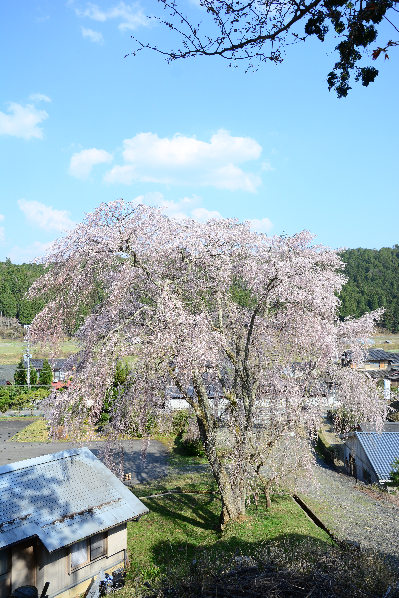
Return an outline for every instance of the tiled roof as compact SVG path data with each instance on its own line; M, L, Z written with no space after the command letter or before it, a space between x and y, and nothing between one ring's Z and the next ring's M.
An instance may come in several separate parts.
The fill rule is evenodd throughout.
M61 370L66 362L68 360L66 359L50 359L49 361L50 365L53 370ZM30 365L36 369L40 370L42 369L44 360L42 359L31 359L30 361Z
M386 352L386 353L389 357L389 359L392 359L393 363L398 364L399 364L399 353L390 352Z
M388 481L390 478L390 474L392 467L392 463L396 457L399 457L399 432L383 432L379 433L373 432L355 432L376 474L380 481Z
M0 467L0 549L33 536L38 536L50 552L137 517L149 511L137 498L111 471L86 448L81 448L60 452L7 465Z
M382 349L369 349L368 352L368 360L375 360L379 361L382 360L386 361L388 360L392 361L396 360L392 357L392 354L389 354Z

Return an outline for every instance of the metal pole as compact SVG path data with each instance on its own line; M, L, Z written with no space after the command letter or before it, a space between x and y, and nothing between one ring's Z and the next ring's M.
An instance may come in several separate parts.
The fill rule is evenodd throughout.
M31 359L30 350L30 335L29 337L30 326L28 325L24 325L24 327L27 331L26 341L27 343L26 353L27 371L27 382L28 388L30 391L30 357Z

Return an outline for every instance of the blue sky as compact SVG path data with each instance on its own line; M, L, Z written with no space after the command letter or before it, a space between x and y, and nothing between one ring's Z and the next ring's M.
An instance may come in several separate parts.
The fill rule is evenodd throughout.
M398 78L399 50L392 49L390 61L378 60L379 76L367 89L355 83L347 99L339 99L327 90L326 77L336 59L334 38L323 44L314 39L288 48L282 65L266 64L254 73L245 74L244 68L229 68L223 59L194 59L167 64L161 56L148 50L123 58L136 47L130 35L168 49L177 45L171 33L144 15L163 15L159 3L150 0L134 3L100 0L95 3L53 0L0 1L2 76L0 95L0 261L8 257L19 264L41 254L52 241L98 205L118 198L162 206L167 214L177 217L188 215L202 220L214 215L252 221L254 228L270 234L293 233L307 228L317 235L318 242L335 247L383 247L399 243L398 222ZM205 17L193 0L180 0L186 12L197 20ZM381 44L394 36L388 28L381 37Z

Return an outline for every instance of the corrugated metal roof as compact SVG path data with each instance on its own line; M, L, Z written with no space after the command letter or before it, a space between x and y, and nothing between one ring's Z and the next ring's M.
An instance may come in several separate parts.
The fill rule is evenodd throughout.
M373 432L355 432L380 481L386 481L390 479L390 475L392 468L392 463L396 457L399 457L399 432L383 432L379 433Z
M4 547L32 536L37 535L50 552L116 525L138 517L149 511L138 499L88 448L80 448L61 452L11 464L0 467L0 548Z

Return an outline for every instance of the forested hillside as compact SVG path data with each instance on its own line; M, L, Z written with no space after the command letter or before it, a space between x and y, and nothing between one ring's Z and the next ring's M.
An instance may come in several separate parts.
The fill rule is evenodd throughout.
M349 280L343 289L340 296L342 301L341 316L345 317L349 315L360 316L367 312L384 306L386 310L382 323L384 327L393 332L399 332L399 244L391 248L383 248L379 250L358 248L344 251L341 255L343 260L346 264L345 273ZM0 262L0 313L6 316L17 317L22 324L30 323L34 316L42 308L42 303L38 301L28 301L23 298L32 283L43 271L43 266L36 264L24 264L20 265L12 264L8 258L5 262ZM97 292L90 306L82 306L82 314L86 314L99 300L101 293Z
M349 280L342 290L340 297L342 301L341 312L342 317L350 315L360 316L369 311L382 307L386 309L382 323L384 327L392 332L399 332L399 244L391 248L383 248L379 250L358 248L347 250L340 255L346 264L345 273Z
M43 301L37 299L32 301L24 300L24 296L32 284L44 271L44 266L39 264L27 264L15 265L8 259L4 262L0 262L0 315L17 318L21 324L30 324L34 317L42 308L44 304ZM81 308L76 320L70 322L70 334L72 334L82 322L82 317L88 315L101 300L102 296L100 283L99 283L90 296L85 298L85 303L81 303Z
M31 301L27 301L24 296L34 280L44 272L43 265L33 264L24 264L20 265L12 264L8 258L5 262L0 262L0 313L5 316L13 317L17 317L22 324L29 324L38 311L42 308L42 302L37 300Z

